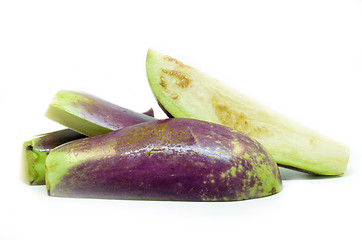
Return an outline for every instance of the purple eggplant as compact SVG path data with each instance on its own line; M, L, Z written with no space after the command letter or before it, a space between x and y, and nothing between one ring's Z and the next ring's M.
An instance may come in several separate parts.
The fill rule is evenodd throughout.
M45 160L51 150L56 147L67 142L86 137L88 137L71 129L64 129L58 131L42 134L37 136L33 139L27 141L23 143L22 151L23 171L23 177L25 182L31 185L41 185L45 184ZM144 114L149 116L154 117L154 113L152 107L149 110L143 113Z
M67 143L52 150L46 160L46 184L49 195L60 197L77 197L123 199L158 200L199 201L236 201L267 196L280 192L282 188L281 177L276 163L266 150L257 141L242 133L222 125L193 119L174 118L142 123L109 133L101 135L77 140Z
M46 112L47 117L61 124L88 136L94 136L106 133L139 123L150 121L155 121L156 119L152 117L153 111L149 111L148 115L139 113L126 108L121 107L105 100L92 95L91 94L74 91L67 91L63 90L56 93Z

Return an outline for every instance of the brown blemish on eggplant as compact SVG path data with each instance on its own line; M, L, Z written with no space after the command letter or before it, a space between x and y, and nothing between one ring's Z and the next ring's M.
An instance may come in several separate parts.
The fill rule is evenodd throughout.
M168 91L166 82L164 77L162 75L160 78L160 83L159 83L161 87L165 89L165 91Z
M26 150L31 151L33 150L33 146L30 145L26 147Z
M254 137L257 136L269 136L273 133L262 123L256 122L251 118L242 112L235 111L226 104L223 104L221 99L216 96L212 98L211 103L215 114L221 124L232 128Z
M245 114L241 112L239 113L232 111L232 109L226 105L222 104L221 104L217 101L213 99L212 104L215 114L220 122L224 125L226 125L238 130L245 130L247 126L248 127L250 121L251 120L247 118Z
M160 86L164 89L165 92L169 94L171 98L175 100L179 97L178 94L175 93L170 91L167 87L167 82L166 84L165 77L163 76L160 77L160 83L159 81Z
M173 93L169 96L173 99L176 100L178 98L178 94L174 93Z
M183 68L187 67L185 68L191 68L187 65L186 65L179 61L173 58L168 56L164 56L164 60L171 62L173 62L180 66L181 67L185 67Z
M186 88L189 87L192 81L189 77L178 71L174 70L170 70L162 69L162 72L167 75L171 77L177 78L176 79L176 85L182 88ZM164 78L165 77L161 76L161 82L163 77Z
M106 137L102 135L66 145L64 151L71 148L74 154L83 152L82 144L86 150L90 146L103 156L96 161L92 161L97 154L87 156L90 161L86 161L70 168L59 183L52 188L52 195L58 196L114 198L130 199L134 198L141 199L174 200L210 201L240 200L269 195L272 187L265 189L261 186L256 186L259 182L264 183L264 179L256 178L258 172L266 173L266 178L274 179L269 170L269 164L276 166L269 158L262 155L263 161L257 161L257 154L253 151L260 151L253 141L243 134L234 132L230 129L220 125L189 119L166 119L152 123L140 125L109 133ZM244 158L244 151L248 152L249 159ZM135 145L131 146L126 142L134 142ZM207 132L212 125L214 131ZM225 174L225 178L218 178L223 173ZM213 142L207 136L214 136ZM167 182L163 179L168 176ZM275 187L277 192L279 187Z

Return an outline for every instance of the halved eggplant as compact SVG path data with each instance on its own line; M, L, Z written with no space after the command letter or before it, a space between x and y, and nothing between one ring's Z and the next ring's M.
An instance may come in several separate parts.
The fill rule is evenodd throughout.
M196 201L229 201L242 200L267 196L280 192L282 188L282 184L278 166L261 144L242 133L225 126L208 122L191 119L172 118L168 119L142 123L109 133L93 137L76 140L60 146L52 150L46 160L46 183L49 195L61 197L78 197L124 199L161 200Z
M259 141L271 154L279 165L297 170L324 175L340 175L344 173L349 159L349 151L348 147L321 134L268 108L233 89L229 88L218 81L175 59L150 49L147 56L147 72L149 83L161 107L168 116L178 118L192 118L221 124L240 131Z

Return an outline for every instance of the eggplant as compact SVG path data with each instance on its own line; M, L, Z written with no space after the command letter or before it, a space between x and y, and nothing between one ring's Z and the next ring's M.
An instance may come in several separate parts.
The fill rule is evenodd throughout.
M62 130L56 131L36 136L35 138L24 142L22 148L22 159L23 177L26 183L33 185L41 185L45 184L45 160L48 155L50 150L64 143L78 139L86 137L86 136L73 130L69 129L64 129Z
M345 172L349 159L349 147L324 135L261 104L247 96L225 85L221 82L173 58L150 49L148 53L146 66L148 79L153 92L161 107L169 117L182 118L192 118L221 124L240 131L259 141L272 155L279 166L310 173L322 175L341 175Z
M45 184L45 160L51 150L56 147L67 142L82 138L87 137L86 135L82 134L71 129L64 129L39 135L38 135L33 139L24 142L22 149L22 158L23 178L26 183L32 185L41 185ZM154 112L151 107L149 110L143 113L144 114L151 117L154 117ZM119 119L120 123L122 123L122 119Z
M46 160L46 184L49 195L57 197L73 197L119 199L158 200L181 201L235 201L263 197L278 193L282 190L282 182L277 164L261 144L243 133L222 125L193 119L173 118L141 123L102 135L76 140L62 145L52 150Z
M61 90L56 93L49 106L45 114L47 117L63 125L88 136L94 136L106 133L139 123L149 121L156 121L154 117L136 112L126 108L121 107L98 97L87 93L76 91ZM152 115L154 111L150 111L149 115Z

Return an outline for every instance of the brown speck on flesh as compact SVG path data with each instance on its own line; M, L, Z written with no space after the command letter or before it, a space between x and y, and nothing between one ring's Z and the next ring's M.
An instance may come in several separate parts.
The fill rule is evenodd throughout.
M259 122L255 121L250 117L244 113L236 110L232 108L226 104L224 104L222 98L217 95L214 95L211 102L215 114L221 124L243 132L253 137L258 136L268 136L273 134L264 123Z
M167 85L165 81L165 78L161 76L160 81L160 83L159 83L161 87L163 87L165 90L167 87Z
M172 77L175 77L176 79L176 85L182 88L186 88L189 87L192 81L189 77L178 71L174 70L170 70L162 69L162 72ZM162 80L162 77L161 78Z
M171 96L172 99L177 99L178 98L178 94L174 93L172 93Z
M185 67L189 68L189 66L184 64L181 62L171 57L167 56L166 57L165 55L164 60L176 63L178 65L181 67Z

